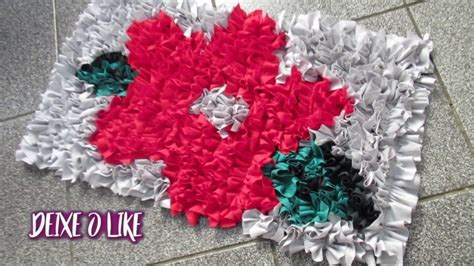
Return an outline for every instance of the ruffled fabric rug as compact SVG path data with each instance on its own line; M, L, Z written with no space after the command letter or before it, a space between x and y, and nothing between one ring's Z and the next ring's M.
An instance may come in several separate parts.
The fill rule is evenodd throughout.
M277 241L281 252L288 254L304 251L318 262L349 264L357 260L372 264L402 264L412 212L416 205L419 181L415 163L420 160L425 112L434 83L430 54L433 46L428 37L419 38L415 33L404 37L369 31L352 21L339 21L318 12L274 19L258 10L248 14L237 6L232 8L191 5L158 0L138 0L120 1L94 0L80 17L73 35L64 43L49 86L16 154L17 160L55 171L63 180L88 182L93 188L107 187L117 194L155 201L156 206L170 209L173 215L184 214L191 225L196 225L203 216L211 227L231 227L242 224L244 234Z

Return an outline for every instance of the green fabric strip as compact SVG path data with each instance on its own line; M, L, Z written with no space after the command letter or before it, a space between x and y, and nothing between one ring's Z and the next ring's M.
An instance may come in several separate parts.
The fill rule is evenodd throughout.
M127 87L133 80L138 72L132 70L130 66L128 65L126 57L118 53L110 53L99 57L90 65L82 66L80 71L75 74L79 79L87 83L95 85L95 91L97 96L107 96L112 95L125 96Z
M328 172L324 167L324 157L321 149L311 140L309 147L300 147L297 153L292 152L285 154L277 151L273 157L274 163L269 163L263 167L263 173L272 180L278 198L281 203L280 215L287 216L289 220L295 224L304 224L316 222L327 222L330 212L346 220L350 220L350 216L347 214L348 204L348 197L340 183L332 183Z

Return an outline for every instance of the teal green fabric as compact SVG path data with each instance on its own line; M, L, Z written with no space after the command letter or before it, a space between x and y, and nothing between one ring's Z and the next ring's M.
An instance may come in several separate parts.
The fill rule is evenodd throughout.
M109 58L103 58L98 62L94 62L94 64L77 72L77 77L87 83L95 85L95 91L97 96L107 96L112 95L125 96L127 87L133 80L137 73L136 71L132 71L131 67L127 63L125 57L121 57L115 61L113 61Z
M280 215L287 216L289 221L295 224L304 224L316 222L327 222L330 212L346 220L350 220L350 216L347 214L348 206L348 197L341 184L331 182L328 172L324 167L324 160L322 150L311 140L309 147L300 147L296 153L292 152L285 154L277 151L273 157L274 163L269 163L263 167L263 173L272 180L278 198L281 203Z

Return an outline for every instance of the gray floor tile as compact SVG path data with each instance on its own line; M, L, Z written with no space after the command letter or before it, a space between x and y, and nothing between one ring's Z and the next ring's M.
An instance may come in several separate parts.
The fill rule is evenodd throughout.
M253 0L216 0L217 5L225 3L230 6L240 3L241 7L245 10L249 12L257 9L261 9L265 12L269 12L275 19L281 10L286 10L286 15L304 14L313 11L319 10L325 14L333 15L340 18L349 19L354 19L376 13L392 8L403 5L403 0L377 1L379 0L366 0L362 1L358 0L331 1L323 0L271 0L267 1Z
M24 0L6 1L0 1L0 32L2 37L0 43L0 60L2 63L0 66L0 95L0 120L33 111L37 106L40 101L40 93L44 91L47 85L49 74L55 60L55 44L52 1L32 0Z
M369 29L377 32L381 30L384 30L386 34L396 34L402 36L406 36L410 32L416 32L416 31L408 15L408 12L404 9L399 9L394 11L371 17L357 21L357 23L361 24L365 26Z
M445 94L438 85L432 95L426 123L422 154L422 162L418 165L418 169L421 175L421 182L420 197L423 197L444 192L474 184L474 159L454 117L453 111L449 104Z
M462 121L471 140L474 140L474 94L471 89L473 72L471 66L474 56L473 36L472 32L474 23L474 18L471 13L474 7L474 2L470 0L460 0L456 1L446 0L428 0L421 3L410 7L417 25L422 33L429 33L435 44L434 61L448 90L453 102L455 108L459 114Z
M208 228L203 218L199 227L192 227L186 222L183 216L171 217L168 210L154 208L151 202L141 202L137 199L129 197L119 197L107 189L90 189L86 183L78 183L69 188L71 205L72 209L104 211L111 210L141 210L145 212L143 232L144 237L139 244L132 244L127 241L111 241L102 239L93 241L86 239L73 241L75 262L80 263L122 263L126 264L135 263L152 263L211 249L250 240L242 235L242 230L239 226L231 229L224 229Z
M35 168L29 167L19 162L15 162L14 153L16 149L27 124L30 120L31 116L21 118L0 124L1 147L0 152L0 170L0 188L0 261L4 264L30 264L34 263L47 264L71 263L69 242L65 240L39 240L31 241L27 236L30 230L31 220L30 216L32 212L42 210L67 210L66 185L47 171L40 171Z
M158 263L157 265L191 265L275 265L270 244L268 241L260 241L256 243L252 242L243 246L233 248L206 255L198 256L183 260L182 261Z
M407 248L406 261L407 265L472 265L474 258L472 251L473 233L473 198L474 194L472 191L447 197L420 203L415 213L411 234Z
M56 0L56 16L58 35L58 43L60 48L61 45L67 37L70 37L74 29L76 21L78 21L80 14L84 11L88 3L92 0Z

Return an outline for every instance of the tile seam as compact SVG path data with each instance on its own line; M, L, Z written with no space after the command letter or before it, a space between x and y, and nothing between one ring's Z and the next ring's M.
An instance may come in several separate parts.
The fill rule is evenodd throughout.
M70 193L69 189L68 182L64 182L65 189L66 195L66 205L68 210L71 210L71 204ZM71 264L69 265L74 265L74 245L73 241L69 241L69 248Z
M256 245L257 241L257 239L250 239L252 240L232 244L203 251L194 253L193 254L185 255L168 259L152 263L148 263L147 265L161 265L173 263L180 262L192 259L199 258L209 255L216 254L221 252L235 250L244 247L249 247L253 245Z
M273 259L273 262L275 266L281 266L277 257L277 251L275 245L275 244L272 240L270 244L271 246L272 255Z
M51 0L52 6L53 21L52 19L53 27L53 31L54 41L53 39L54 44L55 56L55 60L57 63L58 59L58 45L57 30L56 11L56 0ZM20 118L28 115L34 113L34 110L30 110L32 111L27 111L27 112L0 119L0 124L6 122Z
M359 21L367 19L388 13L400 10L406 8L410 6L416 5L422 2L417 2L406 4L405 1L402 5L390 8L377 12L369 14L364 16L353 18L350 20Z
M411 3L407 3L407 0L403 0L403 1L405 5L414 4L422 3L426 0L416 0L416 1Z
M59 53L58 35L57 18L57 10L56 6L57 4L56 0L52 0L53 12L53 22L54 36L55 52L56 58L56 62L58 61Z
M25 113L24 113L13 116L3 119L0 120L0 124L4 123L17 119L27 116L34 113L35 111L33 110Z
M465 126L461 119L461 118L457 109L453 102L453 101L448 91L444 81L442 78L438 68L435 63L436 62L433 62L434 66L434 73L438 80L439 80L439 84L442 89L444 95L447 99L451 110L453 114L455 121L465 140L471 153L471 155L474 155L474 151L472 143Z
M451 97L448 91L445 83L442 77L436 64L432 58L430 58L432 63L434 67L434 74L445 97L447 98L450 109L452 111L455 121L465 140L472 155L474 154L474 151L471 140L461 119L459 113L458 113ZM413 14L409 7L411 6L405 6L409 17L413 25L418 36L422 36L421 32L417 24Z
M52 0L53 16L54 41L55 49L56 62L58 61L59 55L58 33L57 12L57 2L56 0ZM66 206L69 211L71 209L70 200L70 194L67 182L64 182L63 186L64 185L66 197ZM69 241L68 246L70 258L70 265L74 265L74 246L72 241Z
M474 192L474 185L472 185L470 186L463 187L461 188L455 189L448 191L435 194L425 197L421 198L418 203L422 203L429 202L444 198L461 194L466 193Z

